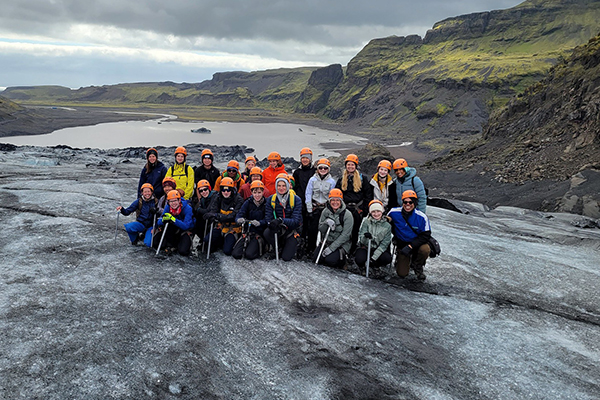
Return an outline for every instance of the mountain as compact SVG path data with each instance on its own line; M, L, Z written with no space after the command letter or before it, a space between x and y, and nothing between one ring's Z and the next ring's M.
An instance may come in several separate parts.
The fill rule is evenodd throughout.
M140 83L87 87L76 90L53 87L23 87L9 88L2 94L11 99L29 103L160 105L181 106L252 108L309 114L341 123L344 130L373 136L384 142L412 141L418 149L429 154L445 154L480 137L482 127L493 110L504 106L511 98L542 78L557 61L569 55L574 46L583 44L600 30L600 0L528 0L510 9L470 14L446 19L435 24L424 36L391 37L371 40L344 68L340 65L249 72L226 72L214 74L213 79L198 83Z
M14 113L23 109L22 107L4 97L0 96L0 123L3 123L14 118Z
M429 162L427 166L435 169L458 170L475 170L491 176L497 181L521 185L533 181L569 182L567 190L559 200L548 198L545 209L577 212L600 219L600 108L600 36L595 36L585 45L577 47L571 56L551 69L546 78L526 89L523 94L516 97L500 110L492 115L483 131L483 137L469 146L453 152L447 157Z

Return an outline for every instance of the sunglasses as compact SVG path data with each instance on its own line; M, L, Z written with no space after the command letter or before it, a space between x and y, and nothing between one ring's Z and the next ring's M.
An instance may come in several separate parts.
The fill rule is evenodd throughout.
M330 167L323 166L319 166L318 169L321 170L328 170L329 168Z
M230 192L233 191L229 188L223 188L222 187L221 192Z
M237 169L227 169L227 172L230 173L237 173Z
M208 155L206 155L202 158L207 159L212 159L212 156Z
M414 202L412 201L403 201L403 204L414 204Z
M199 190L200 194L201 193L209 191L209 189L207 188L202 188L200 189Z

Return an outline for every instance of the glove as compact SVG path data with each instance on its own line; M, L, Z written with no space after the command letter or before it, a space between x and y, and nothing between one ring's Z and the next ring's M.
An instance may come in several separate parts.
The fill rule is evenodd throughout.
M279 218L272 220L269 224L269 228L272 230L278 230L279 226L283 223L282 222L281 218Z
M328 217L325 221L331 230L334 230L335 228L335 221L333 219L329 218Z
M255 227L259 227L260 226L260 222L257 220L253 220L249 222Z
M401 254L405 256L409 256L412 250L408 245L404 247L400 250Z
M246 219L242 218L238 218L236 221L237 224L242 225L246 222Z
M205 213L203 217L206 220L213 220L215 219L215 215L217 214L213 213L212 213L208 212L210 213Z
M372 234L368 232L365 232L364 235L365 238L370 240L371 239L373 238Z
M171 222L173 222L177 219L174 217L169 213L165 213L162 218L164 224L165 223L173 221Z
M154 215L158 212L158 208L154 207L155 208L151 208L150 211L149 209L150 215Z
M333 252L329 247L327 247L323 250L322 255L323 257L327 257L329 255Z

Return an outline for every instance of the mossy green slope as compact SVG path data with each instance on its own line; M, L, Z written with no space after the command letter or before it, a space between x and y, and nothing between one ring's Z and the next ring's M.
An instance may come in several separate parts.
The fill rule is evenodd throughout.
M14 113L22 110L22 107L4 97L0 96L0 122L13 118Z

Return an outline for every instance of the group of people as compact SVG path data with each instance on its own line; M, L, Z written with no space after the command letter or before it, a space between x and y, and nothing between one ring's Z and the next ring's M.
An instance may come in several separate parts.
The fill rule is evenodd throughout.
M351 258L363 271L367 262L377 275L378 269L392 262L392 242L396 250L396 271L400 277L406 277L412 268L419 280L426 279L423 268L430 254L429 241L431 230L426 211L427 195L422 181L404 159L379 161L376 173L370 178L359 171L359 158L354 154L347 154L341 176L336 180L331 176L331 162L326 157L314 161L312 149L304 148L300 151L300 166L289 175L279 153L271 152L267 158L269 166L263 171L253 156L246 157L243 171L237 160L230 160L222 173L214 165L214 154L208 148L201 151L201 165L194 168L187 164L187 150L183 147L177 147L174 154L174 164L168 168L158 160L158 151L152 147L146 151L146 164L141 172L138 187L139 197L127 208L120 206L116 209L124 216L136 212L136 220L124 225L133 245L140 243L167 253L176 252L184 256L190 255L194 236L199 238L198 250L212 253L221 249L225 255L252 260L268 253L275 258L288 261L301 254L320 264L344 269Z

